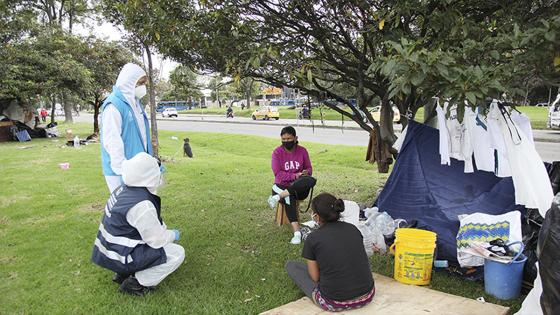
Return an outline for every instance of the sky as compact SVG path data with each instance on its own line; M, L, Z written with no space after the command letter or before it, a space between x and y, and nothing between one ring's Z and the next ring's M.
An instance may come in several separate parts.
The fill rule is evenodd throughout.
M109 23L104 22L103 24L99 26L95 23L92 23L90 28L80 24L76 25L75 28L76 33L80 35L87 36L92 34L101 39L106 39L114 41L118 41L124 36L123 32ZM154 62L153 66L161 72L162 78L169 79L169 73L179 64L169 59L164 59L161 55L157 55L153 58Z

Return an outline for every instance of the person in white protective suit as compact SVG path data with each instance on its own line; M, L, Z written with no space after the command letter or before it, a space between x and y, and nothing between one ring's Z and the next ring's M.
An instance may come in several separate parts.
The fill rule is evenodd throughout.
M123 67L111 92L102 105L101 128L101 152L102 168L110 193L122 184L121 174L123 161L131 158L140 152L152 153L149 125L149 121L141 103L140 99L146 95L146 87L147 77L145 71L139 66L130 62Z
M158 160L146 153L141 152L122 163L122 179L124 183L112 192L106 204L103 217L94 244L92 256L92 262L115 273L113 281L120 284L120 291L136 295L144 295L180 266L185 257L185 252L183 247L172 242L180 240L180 232L176 230L169 230L162 219L161 214L161 201L157 194L157 190L161 185L163 180Z

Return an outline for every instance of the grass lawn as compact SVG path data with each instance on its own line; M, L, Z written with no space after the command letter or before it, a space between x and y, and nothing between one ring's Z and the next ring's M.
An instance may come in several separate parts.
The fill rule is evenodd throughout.
M77 149L63 146L63 139L36 139L28 143L0 143L0 241L0 314L26 313L109 314L157 313L224 314L256 314L304 296L289 279L283 269L286 260L299 260L302 247L288 244L292 231L287 227L277 227L273 222L273 212L265 205L272 181L270 154L279 141L252 136L196 133L160 132L161 153L167 160L167 185L161 191L164 218L169 228L178 228L182 231L180 243L186 250L186 260L178 270L160 284L156 292L142 298L123 295L117 292L117 285L111 282L112 273L90 263L91 251L105 202L109 194L100 170L99 143ZM306 143L304 138L301 143L309 149L318 183L315 192L328 191L340 197L370 204L380 184L386 180L387 174L378 174L370 164L364 162L364 148ZM518 308L522 299L501 303L486 295L482 284L469 282L443 273L434 273L430 288L472 298L484 296L486 300ZM393 258L387 255L371 257L372 270L392 277ZM181 143L170 136L190 137L195 159L182 158ZM92 131L89 125L77 124L72 126L74 133L84 137ZM59 170L58 163L70 162L70 170ZM302 219L310 219L306 213Z
M546 126L548 111L547 107L523 106L518 106L517 109L528 116L530 118L533 129L546 129ZM194 109L186 111L182 111L179 113L190 114L214 114L225 115L226 107L221 108ZM341 120L341 115L333 110L327 108L323 108L323 120ZM280 119L296 119L296 109L290 109L280 108ZM250 117L255 108L242 110L239 108L234 108L235 115L241 117ZM312 112L312 118L315 120L320 120L320 114L319 109L314 108ZM420 108L416 115L416 119L423 122L424 113L423 108ZM345 121L349 119L345 117Z

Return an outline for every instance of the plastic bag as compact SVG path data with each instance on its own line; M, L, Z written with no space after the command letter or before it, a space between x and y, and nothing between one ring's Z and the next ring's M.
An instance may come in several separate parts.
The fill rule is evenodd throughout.
M538 273L538 263L536 263L535 268L537 271L537 275L535 281L534 279L533 287L524 300L518 312L513 315L541 315L543 314L540 303L540 297L543 291L541 279Z
M344 200L344 211L340 214L341 216L341 221L353 224L353 225L357 225L359 220L360 207L359 206L356 202L347 200Z
M474 213L460 218L460 227L457 236L457 259L461 267L467 267L480 266L484 265L484 259L471 250L471 245L476 244L484 247L488 247L491 240L502 239L505 243L522 242L521 223L521 213L518 211L512 211L505 214L499 215L491 215L483 213ZM514 250L519 250L519 248L514 248Z
M545 315L560 314L560 282L560 193L554 197L550 210L547 213L540 232L537 251L539 260L539 272L542 282L543 292L540 299L542 310Z
M537 254L536 253L538 241L538 236L544 219L540 215L537 209L527 209L527 212L523 221L522 228L523 242L525 246L523 253L527 258L527 260L524 266L523 276L523 280L528 283L532 283L536 278L538 273L535 264L538 260Z
M357 226L361 233L362 233L364 246L366 253L368 257L373 255L376 250L380 251L381 253L385 253L387 249L385 243L384 237L380 230L379 230L374 226L367 226L364 222L360 222Z

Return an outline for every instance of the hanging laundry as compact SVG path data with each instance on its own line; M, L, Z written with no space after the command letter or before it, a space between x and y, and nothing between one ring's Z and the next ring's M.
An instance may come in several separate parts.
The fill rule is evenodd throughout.
M401 150L402 145L406 136L408 128L408 124L402 131L400 135L395 142L392 147L398 151L396 152L400 152Z
M438 122L437 125L439 132L439 151L441 159L441 165L451 165L450 158L450 138L448 130L446 124L445 112L447 108L447 102L445 103L443 109L440 105L438 99L436 107L437 118Z
M470 140L472 152L475 160L477 170L492 172L495 170L495 164L494 151L490 146L490 141L488 136L486 119L481 115L479 113L479 108L474 111L469 107L465 107L464 122ZM465 156L472 156L468 154Z
M542 217L545 217L546 212L550 208L553 198L553 193L545 166L534 146L522 130L513 120L507 108L494 101L490 106L489 116L501 132L504 146L510 166L511 174L515 190L515 199L517 204L524 205L528 208L537 208Z
M494 172L496 176L501 177L508 177L512 176L511 170L509 162L507 158L507 152L504 138L499 122L499 118L501 115L499 111L489 111L487 118L487 129L489 134L490 146L494 151L495 163L495 168ZM497 100L493 100L490 107L497 106Z
M519 126L531 144L532 145L534 146L533 131L530 123L530 119L524 114L514 109L511 113L511 118L516 125Z
M470 173L474 171L472 159L472 145L464 124L459 122L457 118L457 105L452 105L450 106L448 102L445 102L443 108L439 105L439 100L436 109L438 121L438 128L440 132L440 149L441 165L450 165L450 157L460 161L465 161L465 173ZM449 118L444 117L447 111L449 111Z
M449 108L449 117L446 121L446 125L449 135L450 142L449 151L449 156L458 160L465 160L461 153L462 141L462 127L460 123L457 118L457 105L453 104L450 108L448 103L446 102L444 106L445 108Z

